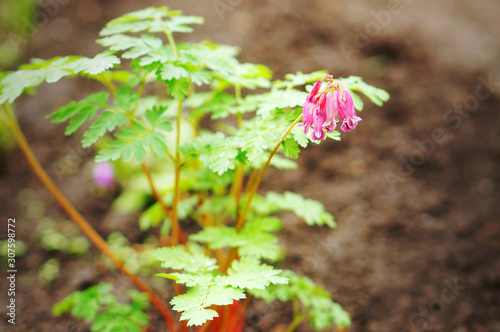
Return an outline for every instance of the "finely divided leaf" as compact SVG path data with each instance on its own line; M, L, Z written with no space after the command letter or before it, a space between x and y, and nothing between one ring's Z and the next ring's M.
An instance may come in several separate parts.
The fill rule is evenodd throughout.
M282 225L281 220L271 217L265 217L251 220L247 223L241 232L237 232L235 228L226 226L208 227L195 234L190 236L190 239L196 241L204 243L208 243L211 249L216 249L230 247L238 248L238 252L240 256L251 256L257 258L263 258L271 260L277 260L280 249L277 237L269 233L279 229ZM269 224L264 224L269 221Z
M285 156L286 156L293 159L297 159L299 155L300 151L300 149L298 146L298 144L294 139L290 138L286 138L282 143L282 144L284 151Z
M161 133L148 130L138 123L136 122L129 128L125 128L115 134L116 140L112 140L106 143L104 147L96 157L96 162L102 162L108 160L115 160L121 157L126 161L131 160L133 156L136 163L141 164L149 151L152 151L160 157L165 157L165 150L168 148L165 142L165 136Z
M243 64L235 63L231 65L227 64L227 73L218 71L217 75L222 82L224 82L225 86L235 86L237 85L248 89L265 88L269 88L271 84L270 80L272 76L272 72L267 66L248 63Z
M384 102L388 101L390 96L385 90L372 86L364 82L361 77L355 76L349 76L351 77L338 79L338 81L344 85L347 88L354 91L359 91L366 95L372 102L378 106L382 106ZM360 106L358 103L358 107Z
M82 142L82 146L85 148L90 146L103 136L107 131L111 131L125 123L126 118L123 113L110 111L102 114L98 117L96 121L91 124L88 130L84 133Z
M348 313L337 303L331 301L331 294L322 287L316 284L309 278L297 274L289 270L285 270L282 275L290 280L288 284L277 284L271 285L264 291L257 289L250 291L255 297L263 299L268 302L275 300L279 300L285 302L295 298L299 300L303 311L308 313L311 326L317 330L322 330L334 326L338 328L345 328L351 326L351 321Z
M212 286L200 286L194 287L187 291L186 294L176 296L169 302L173 305L173 309L180 312L183 312L180 319L189 321L187 323L188 326L197 325L201 325L207 321L219 316L215 310L207 309L207 308L213 305L227 305L232 304L234 300L238 300L247 298L242 290L230 287L226 287L221 285L214 285Z
M117 92L116 93L114 100L115 105L124 111L130 111L137 103L140 99L137 93L132 92L132 88L130 87L124 86L120 86Z
M187 96L189 87L189 81L184 77L182 77L178 79L173 78L175 79L165 80L168 85L167 91L173 98L179 100L183 99Z
M179 246L177 247L167 247L159 248L153 251L153 256L158 260L162 261L162 267L178 270L183 270L187 272L198 273L212 271L217 268L216 260L206 256L200 251L195 251L193 246L190 250L189 253L184 246Z
M111 21L101 30L100 35L105 36L128 32L134 33L146 31L149 32L160 32L167 31L171 33L176 32L192 32L191 24L202 24L204 20L202 17L192 16L181 16L182 11L171 11L166 7L151 7L126 14Z
M227 276L220 276L216 277L216 281L217 281L224 285L230 285L238 288L251 290L254 289L259 289L263 290L271 284L288 284L288 278L280 276L281 270L274 269L273 267L265 264L261 264L255 257L245 257L241 259L233 261Z
M305 198L298 194L291 192L285 192L284 194L280 194L273 192L269 192L265 199L257 197L254 200L252 207L258 212L266 215L280 211L292 211L304 220L309 226L316 225L326 225L330 227L336 227L333 216L330 213L326 212L322 204L315 200Z
M53 83L66 76L71 76L79 74L88 75L95 75L113 67L115 65L120 63L120 59L105 52L98 54L93 58L77 56L58 57L44 61L37 60L31 64L22 66L20 70L6 75L0 82L0 104L7 102L12 103L27 89L36 87L44 82Z
M174 79L185 78L189 76L189 72L184 68L181 66L177 66L173 64L169 63L165 63L167 64L163 64L160 68L159 74L162 80L168 81Z
M103 53L97 54L94 58L90 58L82 57L72 62L70 62L64 67L76 74L81 73L92 75L96 75L114 67L115 65L120 64L120 59L114 55Z
M327 71L316 71L311 73L305 74L299 71L294 74L285 74L285 81L276 80L278 81L273 82L273 86L277 88L285 88L289 89L297 86L301 86L306 84L313 83L323 78L328 74Z
M88 119L92 119L100 108L105 108L109 107L106 103L108 96L108 92L100 92L88 96L80 101L72 101L66 105L61 107L54 112L46 116L52 118L52 122L56 123L60 123L72 118L69 123L64 134L69 135L73 133Z
M308 94L305 92L297 90L274 90L270 92L259 96L260 101L259 105L258 114L265 116L270 112L276 109L292 108L302 106Z

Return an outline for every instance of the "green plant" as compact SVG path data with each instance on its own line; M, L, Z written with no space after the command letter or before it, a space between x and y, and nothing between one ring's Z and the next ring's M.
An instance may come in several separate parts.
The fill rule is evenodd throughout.
M65 134L75 134L86 122L91 124L83 132L82 146L96 147L96 162L114 162L123 191L114 206L145 210L139 219L139 226L144 232L160 226L159 248L151 252L166 270L156 275L175 282L175 295L170 302L174 311L181 312L180 319L200 331L241 331L249 293L267 300L293 301L295 317L287 330L292 331L299 323L309 321L316 330L333 325L342 328L350 325L349 315L339 305L332 301L328 292L307 278L277 269L272 265L283 259L284 253L274 233L286 225L274 214L281 211L293 211L310 226L336 226L333 216L320 203L292 192L259 194L258 189L269 166L281 169L295 168L300 149L329 137L340 141L340 133L334 130L340 116L343 131L352 131L360 119L353 109L361 110L365 104L355 91L362 93L379 106L390 97L386 92L365 83L358 77L335 79L323 71L289 74L282 80L271 81L271 70L263 65L238 62L238 48L207 41L176 43L172 34L192 32L191 24L202 24L204 19L161 8L150 8L127 14L111 21L102 29L99 43L108 49L92 58L74 56L37 60L4 77L0 82L3 119L12 129L31 165L61 205L92 241L142 291L148 294L152 304L161 312L171 331L187 330L187 326L174 323L170 312L154 292L140 280L107 243L100 238L57 189L36 162L15 120L10 104L24 92L44 82L54 82L64 77L82 76L102 83L108 89L69 103L47 115L55 124L69 121ZM185 235L181 222L195 222L198 229ZM200 125L209 117L217 132ZM68 311L73 300L63 300L65 310L56 309L57 313ZM96 322L98 316L72 313ZM107 298L96 290L95 299ZM147 205L149 194L157 201ZM161 35L169 42L164 45Z
M81 291L76 291L61 301L54 305L53 310L54 315L58 316L69 311L75 317L83 319L88 322L92 322L91 331L106 332L118 331L137 332L141 332L148 324L149 318L144 312L149 306L147 296L135 290L129 290L127 294L131 301L130 303L120 303L112 293L112 285L105 283L101 283Z

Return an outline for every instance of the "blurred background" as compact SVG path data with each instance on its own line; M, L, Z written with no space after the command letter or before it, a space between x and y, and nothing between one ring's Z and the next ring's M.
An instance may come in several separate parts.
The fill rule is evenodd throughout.
M294 216L286 215L286 228L278 235L289 256L282 266L303 273L325 287L353 318L352 331L500 331L500 111L500 3L496 0L453 0L431 1L394 0L310 1L304 0L108 1L88 0L8 1L0 2L0 67L11 70L33 58L73 55L92 56L103 49L94 42L106 21L133 10L164 4L185 14L205 16L205 25L195 28L195 33L175 36L178 41L199 41L205 39L241 47L240 61L268 65L279 80L287 73L327 70L336 77L361 76L368 83L389 91L392 99L380 109L368 102L360 115L363 119L354 132L343 134L341 143L330 140L308 148L300 154L298 171L268 171L262 190L291 191L322 201L338 222L338 229L308 228ZM13 215L18 221L17 239L25 243L23 256L18 258L18 331L87 331L89 326L67 316L52 318L51 306L74 290L102 280L110 281L109 273L93 264L94 249L81 237L33 174L3 127L0 132L0 209L3 223ZM41 163L76 207L106 236L117 228L129 238L140 237L136 219L107 212L113 197L96 195L91 186L92 151L80 148L78 135L64 137L64 126L53 126L44 116L64 104L101 88L92 82L78 79L65 79L55 84L41 86L36 97L21 97L16 106L19 122ZM292 311L287 305L254 302L249 311L247 331L282 331ZM40 249L40 241L60 243L69 233L75 242L56 252ZM61 236L44 240L43 231L57 226ZM118 274L111 281L127 284ZM6 328L6 321L0 320L0 330ZM297 331L311 331L305 325Z

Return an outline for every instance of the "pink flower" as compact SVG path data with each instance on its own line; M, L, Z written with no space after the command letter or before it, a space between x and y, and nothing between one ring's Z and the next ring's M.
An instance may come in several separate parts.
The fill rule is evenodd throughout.
M94 167L92 173L94 181L99 187L106 189L111 189L115 186L114 172L114 168L112 163L108 162L103 162L101 163L97 163Z
M321 80L317 81L310 93L306 98L303 107L303 121L304 133L308 132L310 128L314 128L311 136L313 140L323 140L327 137L325 132L332 132L336 128L339 116L342 121L341 129L345 132L354 130L361 118L356 115L351 94L339 83L334 81L332 76L328 75ZM321 89L323 80L327 82L325 87Z
M347 132L355 129L359 121L362 119L356 115L351 94L346 89L341 92L337 92L337 97L339 108L339 114L343 121L341 128L344 132Z

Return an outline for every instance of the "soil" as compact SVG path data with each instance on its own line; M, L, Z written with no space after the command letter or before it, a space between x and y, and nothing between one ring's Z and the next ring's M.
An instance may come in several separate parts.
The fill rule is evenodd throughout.
M308 148L300 154L298 171L269 170L261 189L280 192L290 190L321 201L336 218L338 229L309 228L293 215L285 214L286 228L278 234L289 255L282 267L303 273L325 287L352 316L352 331L438 331L475 332L500 331L500 113L500 39L499 2L492 0L393 1L305 1L277 0L253 1L205 1L186 0L162 2L187 14L205 16L205 25L193 34L178 36L178 40L212 40L242 47L241 61L266 64L279 79L290 72L326 69L335 76L361 75L366 82L389 91L392 99L380 109L366 100L361 122L353 133L343 134L341 142L329 141ZM17 217L17 238L29 244L27 254L18 260L16 289L17 319L15 327L8 325L4 313L0 323L1 331L88 331L89 325L65 316L54 318L51 313L52 305L73 291L100 281L112 282L122 288L130 287L124 277L104 269L93 258L97 252L93 247L83 258L40 250L34 231L42 215L64 221L65 216L31 171L18 149L0 154L0 207L3 225L8 217ZM89 188L89 163L93 152L79 149L79 136L63 136L64 127L51 125L43 116L73 98L78 98L99 88L85 80L65 80L55 84L42 86L37 97L24 97L17 103L17 113L22 127L37 156L64 193L103 235L110 234L118 217L119 228L129 238L137 237L136 216L122 217L107 212L113 197L96 197ZM109 20L124 13L151 5L159 5L159 1L133 1L61 0L51 18L37 26L27 45L25 61L32 57L47 58L59 55L75 54L91 56L102 49L94 43L101 27ZM255 301L249 308L246 331L284 331L292 311L288 305ZM38 280L38 268L54 256L61 262L61 273L51 284L44 284ZM69 166L68 173L58 179L55 166L62 162ZM159 323L151 331L162 331L158 314L152 313L151 321ZM29 204L34 201L43 202L41 212ZM227 3L226 12L217 11L215 5ZM312 331L304 323L296 331ZM6 279L2 276L1 289L5 293Z

